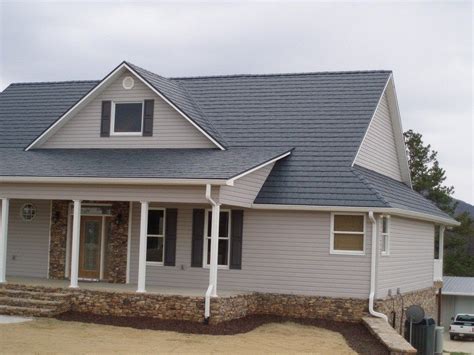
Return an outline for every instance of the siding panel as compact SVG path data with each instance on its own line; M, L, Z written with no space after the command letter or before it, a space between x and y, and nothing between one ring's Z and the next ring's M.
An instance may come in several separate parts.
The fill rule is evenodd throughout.
M246 209L244 213L243 236L242 270L218 270L218 290L229 290L274 292L342 297L350 297L367 298L369 291L370 255L360 256L329 255L329 239L330 213L275 211L266 211ZM191 236L192 206L179 205L178 217L176 267L147 266L147 284L165 287L181 287L200 288L205 292L209 282L209 269L191 268ZM135 204L133 210L130 279L132 283L137 283L140 209L140 204ZM366 242L370 244L370 230L366 237ZM366 250L370 250L370 245L366 245Z
M375 115L361 146L360 150L356 159L355 164L359 165L390 177L399 181L402 181L394 134L388 105L387 94L385 93L376 110Z
M246 207L250 207L254 201L261 188L271 171L274 165L274 162L254 172L235 181L234 186L223 186L220 190L220 202L223 204Z
M378 256L377 297L386 297L389 289L394 293L399 286L402 293L433 286L434 235L434 225L431 223L401 218L392 216L390 224L390 256Z
M10 200L8 244L7 249L7 264L6 269L7 275L19 276L42 277L47 277L48 269L48 262L50 226L50 214L51 208L50 201L44 200ZM20 215L21 208L25 202L30 202L34 204L37 211L37 215L33 220L28 222L23 220Z
M125 73L115 81L102 93L79 112L76 116L71 119L43 144L40 148L216 148L211 142L191 124L137 78L135 78L135 87L129 91L122 88L122 81L125 76L134 74ZM101 100L124 101L142 101L146 99L155 99L154 114L153 137L132 137L122 136L100 137L101 109Z

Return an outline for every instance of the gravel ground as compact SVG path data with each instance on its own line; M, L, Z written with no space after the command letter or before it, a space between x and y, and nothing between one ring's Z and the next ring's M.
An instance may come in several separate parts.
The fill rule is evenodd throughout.
M273 353L355 354L359 353L372 354L383 354L387 352L365 329L362 325L351 324L352 328L340 333L323 327L281 321L261 325L247 332L233 335L192 334L173 331L138 329L122 326L103 325L83 322L41 318L32 322L0 325L0 353L33 353L37 354L52 353L216 353L256 354ZM350 337L360 339L348 341L348 333L353 333Z

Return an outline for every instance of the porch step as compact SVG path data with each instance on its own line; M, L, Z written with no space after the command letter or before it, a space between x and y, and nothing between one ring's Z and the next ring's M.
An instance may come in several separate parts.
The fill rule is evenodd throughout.
M52 317L58 314L64 311L59 312L53 308L42 308L26 307L16 306L4 305L0 305L0 314L7 315L25 316L30 317Z
M65 300L57 301L46 300L38 299L22 298L6 297L0 297L0 305L16 306L20 307L39 308L56 308L65 306L66 302Z
M68 300L70 295L67 293L60 293L44 291L32 291L20 289L0 288L0 297L6 297L23 298L39 300Z
M51 317L69 310L71 306L70 303L70 294L66 292L57 292L62 290L43 288L19 285L10 285L7 287L0 287L0 314L11 315L37 317Z

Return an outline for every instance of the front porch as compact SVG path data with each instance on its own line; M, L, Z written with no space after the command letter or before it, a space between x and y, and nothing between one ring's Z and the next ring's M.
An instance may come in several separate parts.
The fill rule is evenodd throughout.
M63 292L71 292L69 279L52 279L31 277L7 276L7 281L3 286L7 288L23 288L54 289ZM111 283L102 281L95 282L93 281L78 281L78 288L83 290L105 292L125 293L127 294L136 293L137 285L132 283L126 284ZM205 290L201 288L169 287L149 285L146 293L152 295L180 296L191 297L204 297ZM234 291L224 290L219 292L219 297L230 297L250 293L243 291Z

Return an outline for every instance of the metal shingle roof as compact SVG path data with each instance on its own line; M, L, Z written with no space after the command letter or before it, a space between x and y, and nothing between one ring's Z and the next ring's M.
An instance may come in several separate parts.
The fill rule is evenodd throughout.
M225 160L226 154L212 156L217 166L203 164L199 174L203 175L206 168L214 171L207 174L226 174L230 171L219 170L220 164L235 163L237 170L249 162L238 163L248 153L250 161L255 157L253 152L279 152L290 147L296 147L290 156L277 162L254 202L269 204L337 206L387 207L392 206L442 216L446 216L428 201L403 184L359 167L350 167L391 72L387 71L374 71L262 75L243 75L185 78L165 78L128 63L128 64L214 138L228 148L228 154L235 154L235 159ZM97 81L78 82L13 84L0 94L0 148L24 148L70 107L96 85ZM85 161L81 154L90 155L91 150L45 152L33 159L45 160L47 164L73 155L78 162ZM153 155L145 150L128 151L111 150L91 154L102 162L101 154L123 154L141 166L141 159L152 159ZM177 161L168 160L176 165L168 172L180 177L191 177L196 172ZM23 154L14 153L23 173L39 174L41 168L29 170ZM15 165L10 158L5 158L7 150L1 150L2 162L9 162L9 167L2 170L11 172ZM68 165L61 174L83 174L80 170ZM134 169L135 175L152 174L153 169ZM100 174L120 174L111 164L110 170ZM112 160L120 167L124 166L118 157ZM241 148L248 152L242 155L236 151ZM167 153L170 158L179 152ZM27 159L32 160L38 149ZM193 152L182 150L190 156ZM183 159L192 165L192 160Z
M237 148L224 151L217 149L39 149L27 151L16 149L1 149L0 176L30 176L53 177L92 177L141 178L158 178L215 179L229 179L275 158L289 151L289 148L269 148L256 150L251 148Z
M469 295L474 296L474 277L463 277L443 276L443 283L442 294L454 294Z

